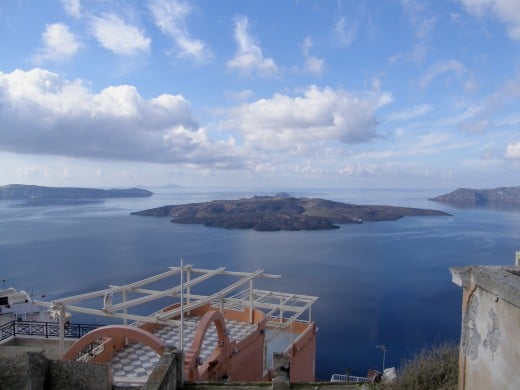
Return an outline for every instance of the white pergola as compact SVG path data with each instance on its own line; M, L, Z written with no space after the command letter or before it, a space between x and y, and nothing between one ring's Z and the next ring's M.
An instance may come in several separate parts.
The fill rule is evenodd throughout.
M50 302L34 301L37 305L59 312L60 324L60 355L64 355L64 329L67 312L83 313L97 316L122 319L125 326L130 321L145 323L153 323L177 326L180 328L180 349L182 349L184 326L193 326L193 323L184 322L184 315L197 308L207 304L220 308L250 309L249 322L253 323L253 309L259 309L265 313L268 321L267 326L281 330L285 329L295 321L311 322L311 306L319 297L253 289L253 280L260 278L276 279L282 276L263 273L261 269L251 272L242 272L226 271L225 266L213 270L196 268L191 265L184 265L181 259L181 267L170 267L168 271L125 285L112 285L108 288L59 299ZM237 281L209 295L193 294L191 288L218 275L237 277ZM131 314L129 309L166 297L172 298L180 307L165 312L161 310L149 315ZM175 283L173 287L162 290L145 288L145 286L168 278L180 276L180 284ZM98 308L86 305L86 301L102 298L102 306ZM308 321L300 318L306 310L308 314Z

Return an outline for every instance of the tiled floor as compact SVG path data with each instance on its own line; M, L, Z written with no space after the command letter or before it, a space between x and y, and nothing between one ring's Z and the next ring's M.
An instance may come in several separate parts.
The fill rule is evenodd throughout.
M131 378L137 377L138 381L145 381L148 377L159 360L159 355L148 346L137 343L130 343L128 346L115 353L111 361L112 369L114 378L122 377ZM243 339L255 329L257 325L252 325L242 322L226 320L226 328L229 332L229 338L239 341ZM200 355L203 361L207 359L213 351L218 340L216 329L214 326L210 326L205 336ZM179 346L179 328L166 325L156 331L155 335L163 339L167 345ZM196 326L184 326L184 350L190 349L194 336ZM198 323L200 317L190 317L185 319L185 322Z

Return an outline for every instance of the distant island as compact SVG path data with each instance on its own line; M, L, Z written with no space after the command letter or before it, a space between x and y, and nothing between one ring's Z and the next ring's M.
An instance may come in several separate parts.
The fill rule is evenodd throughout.
M99 202L101 199L112 198L147 197L151 196L153 193L147 190L138 188L118 189L103 189L87 188L65 187L50 187L31 185L12 184L8 185L0 186L0 200L24 200L25 202L14 205L16 207L23 207L53 205L74 205Z
M498 187L500 188L488 189L476 189L460 188L449 193L431 198L429 200L438 202L442 202L464 207L479 206L511 206L515 205L520 206L520 187Z
M406 216L443 216L450 215L441 211L402 207L347 204L318 198L296 198L283 193L278 196L257 196L248 199L230 200L215 200L210 202L196 203L181 205L170 205L131 213L132 215L145 216L170 217L172 223L189 224L202 224L206 226L233 229L253 229L259 231L278 231L321 230L338 228L338 224L362 223L366 221L387 221L396 220Z

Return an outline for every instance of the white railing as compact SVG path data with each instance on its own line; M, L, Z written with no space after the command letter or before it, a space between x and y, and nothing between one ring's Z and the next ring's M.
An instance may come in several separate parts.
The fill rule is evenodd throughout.
M330 382L339 382L358 383L362 383L367 382L367 378L366 377L362 377L347 375L337 374L333 374L331 377Z
M89 361L104 351L104 344L102 340L97 340L90 344L77 354L76 361L84 362L85 363Z

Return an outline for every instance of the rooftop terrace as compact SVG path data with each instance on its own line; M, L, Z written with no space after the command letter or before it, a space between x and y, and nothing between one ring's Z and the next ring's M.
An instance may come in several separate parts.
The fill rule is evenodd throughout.
M198 378L197 370L208 373L219 362L222 366L221 372L233 371L232 366L240 365L239 361L249 359L255 345L255 359L263 369L261 374L254 377L264 378L272 361L268 355L274 352L283 352L305 332L315 334L315 326L308 328L312 323L311 307L318 297L258 289L254 289L254 281L261 279L275 279L281 277L258 270L251 272L240 272L228 271L223 267L215 269L200 269L181 263L181 267L171 267L168 271L134 282L123 285L111 285L107 288L49 301L33 301L34 304L58 313L59 331L59 345L57 355L66 359L110 363L115 383L145 383L159 360L164 347L174 347L185 352L186 368L190 363L191 378ZM107 334L100 332L97 340L90 340L87 334L70 348L66 343L66 320L69 314L76 312L103 318L118 319L123 323L119 328L125 337L118 337L113 327L107 327ZM163 308L150 314L142 314L154 301L164 304ZM227 277L226 281L235 280L207 293L210 289L219 284L212 281L219 276ZM313 343L311 361L313 368L315 343ZM195 347L197 338L200 345Z

